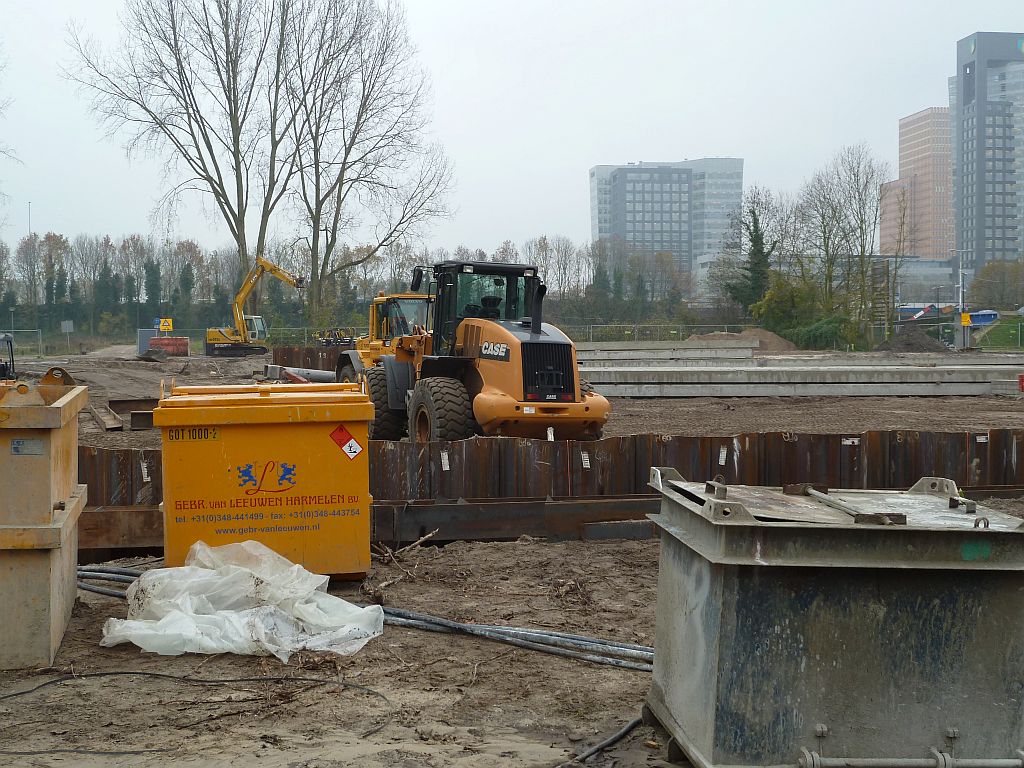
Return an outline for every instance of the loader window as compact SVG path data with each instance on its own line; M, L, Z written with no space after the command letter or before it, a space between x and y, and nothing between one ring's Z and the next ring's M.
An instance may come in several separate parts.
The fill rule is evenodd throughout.
M526 290L524 276L493 275L474 273L458 273L456 314L458 319L469 317L498 320L517 320L524 315Z
M394 301L394 310L392 314L392 330L394 335L403 335L412 334L414 326L426 327L427 321L427 302L422 299L399 299Z

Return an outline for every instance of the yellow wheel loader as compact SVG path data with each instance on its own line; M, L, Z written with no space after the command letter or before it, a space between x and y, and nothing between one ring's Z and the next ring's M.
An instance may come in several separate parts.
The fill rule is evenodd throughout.
M380 356L381 364L362 373L376 410L370 430L373 439L399 439L406 434L415 441L458 440L478 434L542 438L598 440L611 408L607 400L581 381L573 342L555 326L543 323L542 312L546 289L535 266L479 262L447 261L433 266L426 295L431 299L426 327L392 340L393 353ZM418 292L425 276L423 266L414 269L411 289Z
M382 356L393 353L393 342L402 336L422 332L426 326L431 297L417 293L406 293L386 294L382 292L372 301L369 311L369 334L354 339L352 347L339 354L336 366L336 382L354 382L363 371L379 364Z

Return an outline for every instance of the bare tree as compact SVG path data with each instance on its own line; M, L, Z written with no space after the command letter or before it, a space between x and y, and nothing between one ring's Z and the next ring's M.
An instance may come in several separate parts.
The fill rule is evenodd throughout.
M793 259L792 268L801 281L816 283L820 292L819 302L824 311L832 313L843 303L836 296L845 280L843 258L849 251L849 229L843 201L835 175L826 169L815 173L800 191L798 215L800 231L799 254Z
M541 275L547 278L552 271L552 251L550 243L548 239L545 235L540 235L539 237L528 240L523 244L523 257L526 263L537 266Z
M10 254L10 247L4 242L0 240L0 294L3 294L8 288L8 284L13 282L13 275Z
M425 259L422 255L417 255L407 241L398 241L384 250L385 277L387 282L386 288L390 293L408 289L411 278L412 268L422 259L421 263L429 264L433 262L428 255Z
M16 249L14 263L14 273L22 288L24 301L33 308L41 302L42 294L42 261L40 257L40 237L35 233L31 233L20 240Z
M0 157L12 160L16 159L13 149L7 145L2 141L0 141ZM10 105L11 101L10 97L6 97L0 94L0 118L2 118ZM0 82L2 82L2 78L6 69L6 62L2 55L2 47L0 47Z
M574 244L569 238L562 235L556 235L550 239L551 259L551 270L546 277L559 292L559 298L563 299L577 288L581 261L577 256L576 248Z
M851 299L852 317L867 322L872 301L873 285L871 276L873 259L878 254L876 249L882 202L882 186L889 173L888 165L874 157L865 143L842 148L832 163L837 188L844 205L848 234L849 265L847 269Z
M495 251L491 258L491 261L503 263L518 263L520 258L519 252L511 240L506 239Z
M235 241L240 271L249 268L252 245L246 222L255 207L255 254L264 253L272 216L295 170L294 101L286 97L286 83L290 80L295 61L289 38L299 0L128 0L122 19L123 38L116 52L106 56L95 43L73 31L70 41L79 65L67 75L83 86L91 98L93 111L114 131L128 128L128 150L167 154L172 161L175 182L165 199L171 202L186 189L209 193Z
M324 282L414 233L426 222L445 213L444 198L452 180L449 165L439 146L425 142L427 87L425 75L416 68L403 13L397 3L388 0L381 6L374 0L308 0L308 11L295 26L296 74L288 93L299 118L292 127L299 160L298 187L299 206L311 231L309 296L310 310L315 313L321 304ZM361 242L363 247L343 248Z

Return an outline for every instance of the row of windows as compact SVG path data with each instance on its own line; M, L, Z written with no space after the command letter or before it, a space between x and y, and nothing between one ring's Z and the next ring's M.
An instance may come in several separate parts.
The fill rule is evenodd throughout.
M627 192L682 192L686 191L688 185L676 183L669 184L655 183L637 184L626 182L626 188Z
M661 222L657 223L642 223L627 222L626 227L626 231L670 231L684 233L689 232L689 227L685 224Z
M659 208L644 210L626 211L626 221L641 221L644 219L650 219L654 221L659 221L663 219L670 221L683 218L680 214L679 206L674 206L671 211L669 205L663 208Z
M673 181L678 181L682 179L682 174L678 173L673 173L667 176L664 174L639 173L631 172L626 175L627 181L643 181L643 182L660 179L669 178Z

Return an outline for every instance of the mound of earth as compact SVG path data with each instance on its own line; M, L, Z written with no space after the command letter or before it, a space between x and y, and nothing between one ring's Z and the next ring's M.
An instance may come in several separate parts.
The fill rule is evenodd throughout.
M920 328L915 326L904 327L889 339L877 345L874 351L905 352L944 352L948 351L945 345L936 339L929 336Z
M716 332L690 336L691 340L720 340L741 339L756 340L759 344L757 348L759 352L788 352L798 350L797 346L791 342L772 332L762 328L748 328L740 333Z

